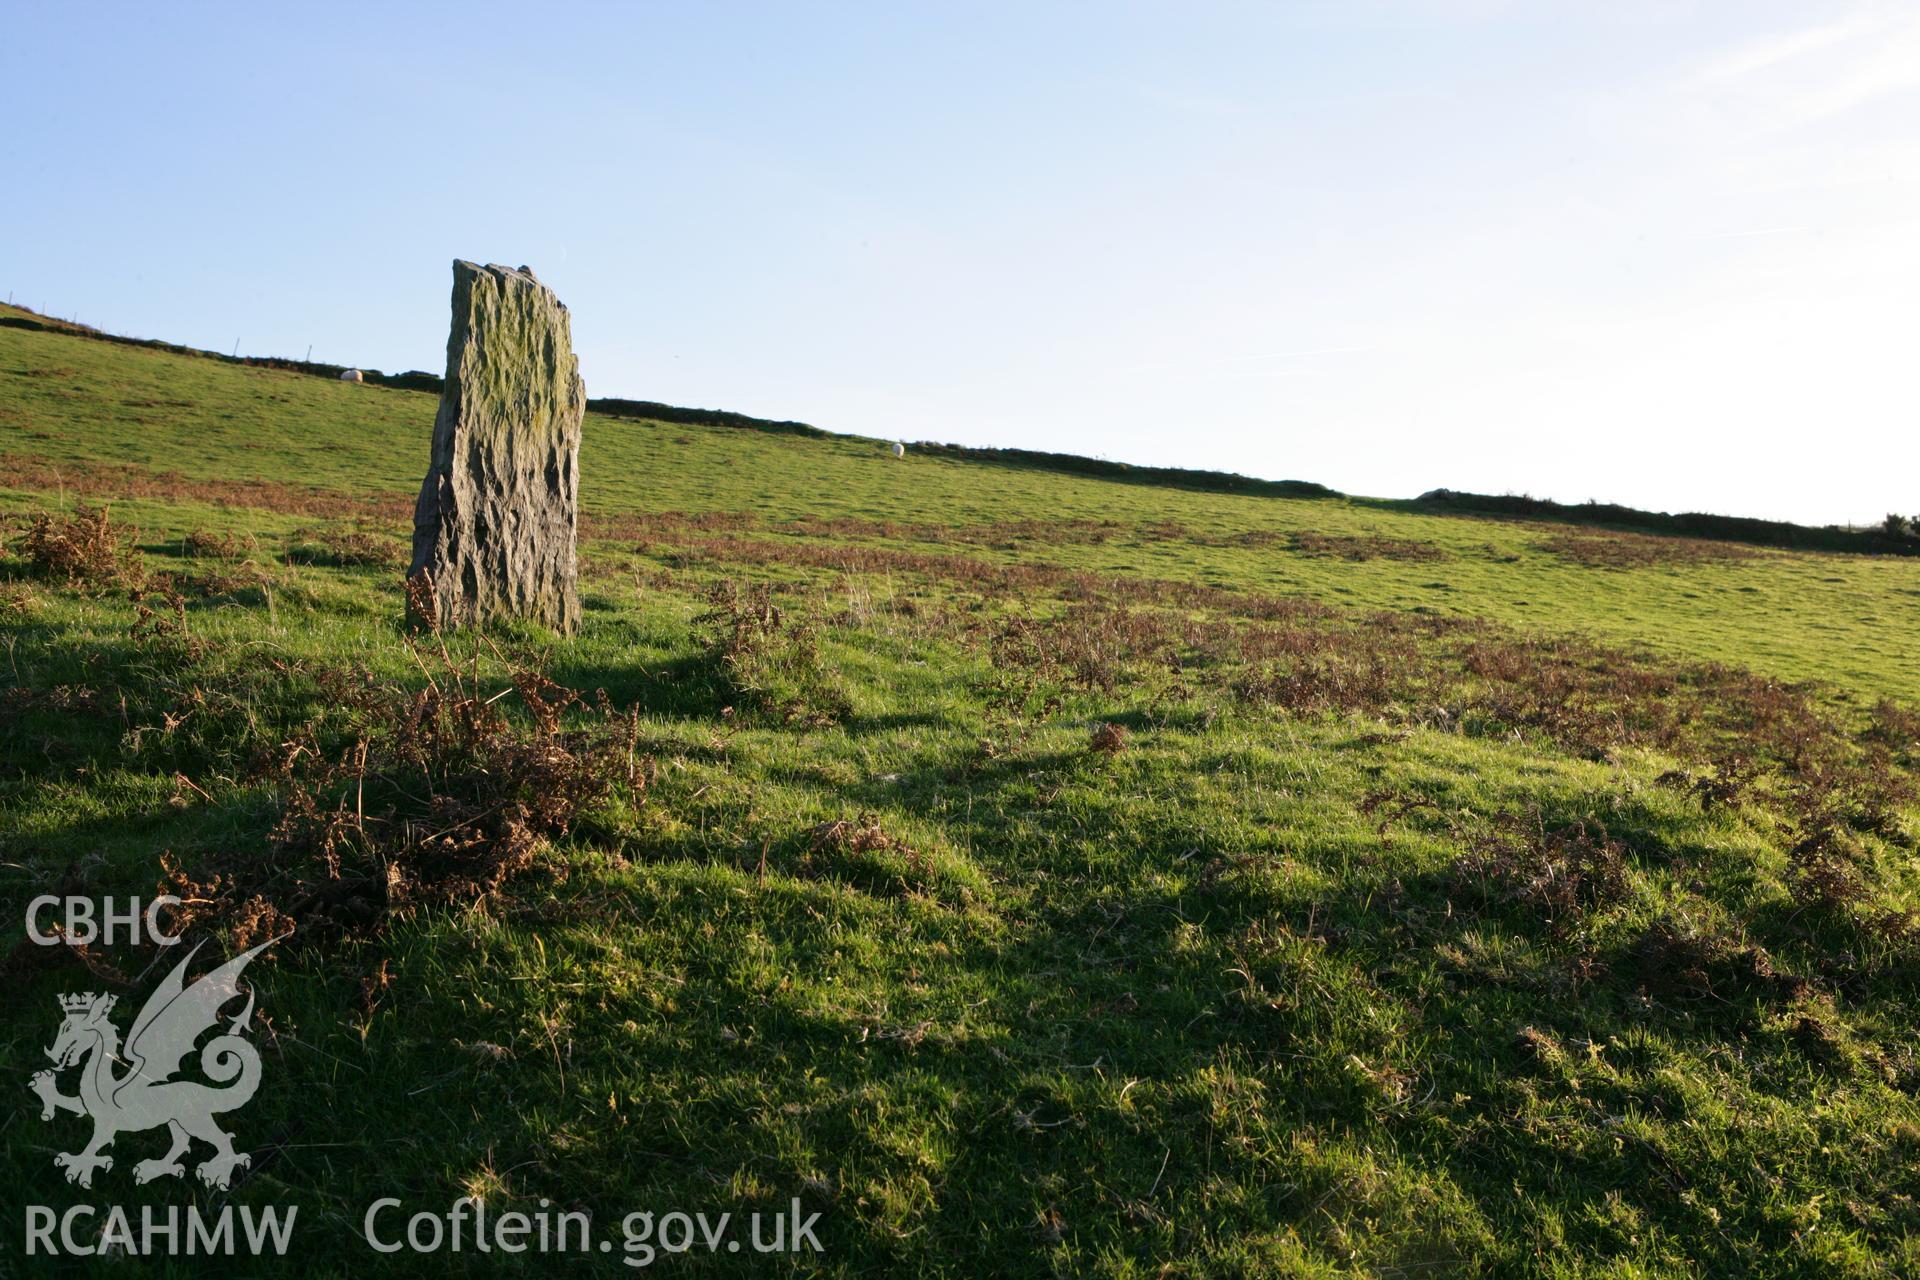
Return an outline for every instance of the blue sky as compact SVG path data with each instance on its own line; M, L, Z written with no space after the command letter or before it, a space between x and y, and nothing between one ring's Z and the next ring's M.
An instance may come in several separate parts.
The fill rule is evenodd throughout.
M727 408L881 436L1025 446L1321 481L1352 492L1405 497L1436 485L1837 522L1920 508L1920 13L1912 4L1456 2L724 4L353 6L34 5L13 0L0 27L9 124L1 134L0 289L25 304L139 336L397 369L442 366L452 257L531 264L570 306L589 392Z

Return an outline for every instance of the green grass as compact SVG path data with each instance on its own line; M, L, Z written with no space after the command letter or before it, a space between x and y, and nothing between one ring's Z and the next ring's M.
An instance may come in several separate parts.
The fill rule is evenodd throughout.
M451 1274L475 1268L473 1254L381 1258L355 1234L375 1197L438 1210L471 1192L498 1208L585 1207L606 1232L627 1212L819 1210L826 1253L799 1268L837 1275L1905 1275L1920 1265L1919 1012L1913 777L1920 746L1878 702L1920 690L1920 561L1659 545L1645 567L1591 568L1548 550L1557 526L1410 514L1358 500L1222 496L921 456L895 462L876 444L590 417L583 452L585 625L572 641L525 630L448 641L490 698L521 665L635 711L650 782L611 787L495 896L393 915L373 934L291 947L257 969L266 1083L230 1126L258 1163L236 1202L300 1204L301 1274ZM0 452L16 462L0 508L15 517L108 499L151 571L226 577L182 598L185 634L145 639L129 592L36 577L17 536L0 585L0 877L14 938L23 901L69 877L93 894L154 891L164 849L190 869L266 867L289 787L257 759L302 734L338 753L354 736L327 674L417 689L437 662L402 635L396 574L315 554L336 520L399 536L425 459L432 398L0 327ZM129 1135L92 1192L66 1187L50 1160L83 1139L78 1119L42 1124L24 1086L59 1022L54 995L102 980L34 949L10 961L0 1075L21 1085L0 1152L15 1204L215 1202L195 1185L133 1188L127 1169L159 1139ZM728 665L701 619L721 582L769 585L811 642L782 629ZM867 851L821 839L821 825L869 813L895 846ZM703 1275L786 1269L747 1255L671 1259ZM227 560L182 555L192 530L236 536ZM1691 781L1750 767L1726 803L1704 803ZM480 1269L543 1275L540 1258L493 1255ZM1122 724L1124 751L1092 750L1092 725ZM17 1209L0 1235L23 1274Z
M1557 526L1402 513L1365 500L1248 498L1084 479L1047 471L915 457L896 463L882 444L686 425L657 425L592 415L582 445L582 505L591 516L662 512L747 513L777 524L803 517L890 520L954 528L1019 520L1111 520L1130 531L1166 520L1220 540L1247 533L1373 535L1432 543L1451 558L1437 562L1304 558L1277 548L1198 547L1186 539L1145 540L1122 533L1102 545L1052 545L1043 534L985 555L1311 596L1357 607L1433 611L1650 643L1679 655L1742 663L1792 679L1820 679L1896 697L1920 688L1920 646L1912 638L1920 606L1920 567L1899 558L1770 552L1701 573L1681 565L1596 574L1534 549ZM337 382L23 330L0 328L0 451L58 464L129 463L198 480L263 480L410 504L424 469L435 399L420 393Z

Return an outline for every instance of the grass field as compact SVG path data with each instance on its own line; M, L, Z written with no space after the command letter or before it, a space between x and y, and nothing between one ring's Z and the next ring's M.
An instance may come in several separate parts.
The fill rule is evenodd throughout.
M358 1232L376 1198L439 1212L469 1193L495 1209L583 1208L609 1233L628 1212L818 1212L823 1253L789 1261L697 1249L655 1263L704 1275L1904 1275L1920 1267L1920 864L1919 559L1797 553L1560 525L1428 515L1369 499L1238 497L886 451L877 443L589 416L582 452L584 630L411 637L401 629L403 549L435 404L433 397L0 326L0 630L0 858L11 941L33 894L186 892L194 926L236 946L295 927L254 969L265 1083L230 1126L255 1159L233 1202L300 1205L297 1274L545 1273L551 1257L373 1254ZM126 1135L91 1191L67 1186L51 1159L85 1140L78 1118L43 1123L28 1089L70 990L151 987L153 951L12 947L0 1078L19 1082L0 1162L16 1203L222 1203L195 1182L131 1184L158 1134ZM25 1274L17 1208L0 1236ZM619 1250L572 1261L624 1274Z

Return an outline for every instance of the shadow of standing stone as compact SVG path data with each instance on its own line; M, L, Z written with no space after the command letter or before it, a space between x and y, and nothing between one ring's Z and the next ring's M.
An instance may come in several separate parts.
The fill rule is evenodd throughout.
M570 635L580 622L577 588L578 453L586 393L571 346L568 310L531 271L455 260L446 380L433 432L431 462L417 502L409 598L412 611L438 627L478 626L496 618L530 619Z

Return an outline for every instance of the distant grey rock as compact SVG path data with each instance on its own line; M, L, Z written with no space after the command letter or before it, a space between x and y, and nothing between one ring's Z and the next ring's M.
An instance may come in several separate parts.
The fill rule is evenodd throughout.
M429 581L413 593L416 604L428 601L440 626L478 625L500 617L532 619L569 634L579 625L576 553L579 442L586 397L571 344L568 309L530 271L455 260L446 379L432 438L431 462L417 501L411 576L425 573Z

